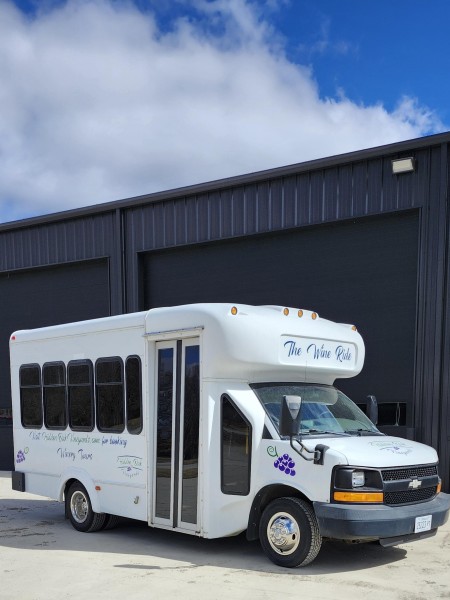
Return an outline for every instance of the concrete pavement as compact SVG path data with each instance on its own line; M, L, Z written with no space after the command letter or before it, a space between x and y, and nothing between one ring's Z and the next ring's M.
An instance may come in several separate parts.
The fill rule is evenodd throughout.
M199 600L283 599L334 600L362 597L366 600L419 600L450 598L450 523L445 524L434 538L391 548L382 548L376 544L352 545L334 542L324 543L317 559L308 568L286 569L275 566L263 555L258 542L247 543L245 536L215 540L206 540L186 535L148 528L146 524L125 520L117 529L89 534L76 532L64 517L64 505L36 496L12 491L9 472L0 474L0 600L62 600L76 598L80 600L168 599Z

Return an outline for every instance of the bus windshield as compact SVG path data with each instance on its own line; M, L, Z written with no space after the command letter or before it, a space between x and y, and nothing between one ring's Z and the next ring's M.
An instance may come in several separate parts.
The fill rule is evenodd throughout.
M279 421L283 396L288 395L298 396L302 399L301 410L301 435L319 435L323 434L346 435L382 435L366 415L344 394L333 386L313 384L289 383L259 383L250 385L259 399L277 430L279 432Z

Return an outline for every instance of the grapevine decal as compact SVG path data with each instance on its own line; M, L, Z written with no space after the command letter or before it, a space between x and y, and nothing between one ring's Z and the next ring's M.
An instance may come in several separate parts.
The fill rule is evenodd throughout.
M23 449L25 450L20 450L17 452L16 459L16 463L18 463L18 464L25 461L25 456L28 452L29 451L28 448Z
M276 447L272 446L267 447L267 452L271 457L276 458L273 464L274 468L282 472L286 475L291 476L296 476L295 466L295 462L289 454L285 453L280 457L277 452Z

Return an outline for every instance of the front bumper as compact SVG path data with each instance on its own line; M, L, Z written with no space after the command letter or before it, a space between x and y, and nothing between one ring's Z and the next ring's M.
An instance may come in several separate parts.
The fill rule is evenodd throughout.
M450 494L441 493L432 500L418 504L398 506L372 505L354 505L334 504L314 502L314 508L322 537L344 540L352 540L377 539L384 545L392 545L427 537L435 533L437 528L447 522L450 509ZM427 515L432 515L431 531L415 534L415 518Z

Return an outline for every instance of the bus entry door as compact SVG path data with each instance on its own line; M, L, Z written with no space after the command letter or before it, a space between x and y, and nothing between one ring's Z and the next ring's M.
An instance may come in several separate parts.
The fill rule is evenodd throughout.
M156 343L156 406L154 469L154 488L152 514L153 523L180 529L198 531L199 447L200 366L200 347L198 338L186 339Z

